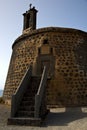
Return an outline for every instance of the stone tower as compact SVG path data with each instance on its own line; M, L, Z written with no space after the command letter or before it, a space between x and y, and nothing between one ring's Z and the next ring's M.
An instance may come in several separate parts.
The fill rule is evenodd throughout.
M26 10L26 13L23 14L24 18L24 24L23 31L30 28L31 29L36 29L36 19L37 9L36 11L35 7L31 8L31 4L30 3L30 8L27 12Z
M24 23L23 34L16 39L13 44L12 47L13 50L11 59L8 72L4 91L3 98L4 98L6 102L10 102L12 96L16 91L18 87L30 64L32 64L33 68L33 75L41 75L43 68L44 65L47 66L48 72L48 78L46 92L46 97L47 105L51 107L62 106L80 106L87 105L87 32L86 32L79 30L70 28L50 27L36 29L36 18L37 10L33 7L32 9L30 5L30 9L24 14Z

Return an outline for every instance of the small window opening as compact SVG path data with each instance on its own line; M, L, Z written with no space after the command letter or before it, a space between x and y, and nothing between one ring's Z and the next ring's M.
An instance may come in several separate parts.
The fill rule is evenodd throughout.
M53 54L53 48L50 48L50 53Z
M43 44L48 44L48 39L44 39Z

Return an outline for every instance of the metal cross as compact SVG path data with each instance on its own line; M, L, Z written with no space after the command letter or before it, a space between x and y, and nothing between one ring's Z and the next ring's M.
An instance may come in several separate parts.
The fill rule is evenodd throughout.
M33 4L29 4L30 10L32 5Z

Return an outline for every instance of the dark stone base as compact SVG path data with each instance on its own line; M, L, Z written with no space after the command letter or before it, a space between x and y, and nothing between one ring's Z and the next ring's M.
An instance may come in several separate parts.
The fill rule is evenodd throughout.
M16 118L8 118L7 126L8 125L20 125L33 126L41 126L42 122L41 118L18 118L14 117Z
M41 118L37 118L31 117L32 118L22 117L16 117L10 118L12 117L8 118L7 123L7 125L19 125L32 126L42 126L43 123L45 118L46 118L47 115L50 111L48 108L46 112Z

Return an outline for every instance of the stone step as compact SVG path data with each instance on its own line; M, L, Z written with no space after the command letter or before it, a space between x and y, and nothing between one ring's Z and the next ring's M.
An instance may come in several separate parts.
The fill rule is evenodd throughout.
M20 106L19 111L21 110L24 111L34 111L34 106L27 105L25 106Z
M34 93L32 92L36 93L38 91L32 90L27 90L25 94L23 95ZM38 89L37 88L37 90L38 90Z
M8 125L19 125L32 126L41 126L42 121L41 118L9 118L7 122Z
M38 76L34 77L34 76L30 79L33 81L40 81L41 77L36 77Z
M24 96L22 100L25 101L25 100L28 101L33 100L34 102L35 98L35 97L28 96Z
M28 96L32 96L31 97L37 93L37 91L28 91L30 92L27 91L24 95L24 97Z
M20 106L33 105L34 107L35 101L31 100L27 101L28 100L23 100Z
M36 92L28 92L30 93L26 92L24 95L24 97L31 97L35 96Z
M34 111L18 111L17 113L17 117L34 117Z
M35 85L30 86L32 87L27 88L28 91L33 90L37 90L37 89L39 85L38 86L35 82ZM36 87L36 85L37 85L37 86Z
M32 89L32 88L28 90L27 88L27 93L31 93L32 92L37 93L38 88L34 88Z

